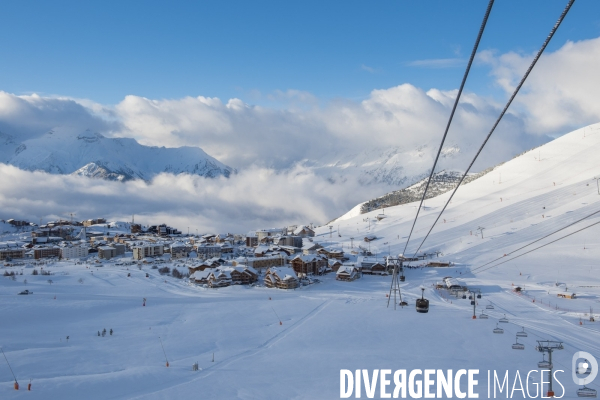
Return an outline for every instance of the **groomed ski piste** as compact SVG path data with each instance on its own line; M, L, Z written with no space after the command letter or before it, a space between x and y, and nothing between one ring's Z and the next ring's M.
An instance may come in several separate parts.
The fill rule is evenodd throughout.
M487 372L508 373L509 390L513 389L517 370L525 392L521 392L518 381L511 398L539 397L542 377L537 365L543 355L535 350L538 339L563 341L564 349L553 353L554 368L561 385L554 383L555 395L575 399L578 386L571 380L571 358L576 351L587 351L600 360L600 273L600 224L501 265L477 268L600 209L596 177L600 177L600 123L573 132L507 162L486 175L462 187L420 251L440 253L438 260L456 263L449 268L410 268L400 289L408 307L386 307L392 276L366 276L351 282L336 281L334 273L317 278L322 282L292 290L244 286L208 289L160 274L149 265L91 264L76 264L67 260L43 266L52 276L32 275L33 268L15 267L17 279L0 278L0 343L22 389L13 390L13 376L5 362L0 369L0 398L5 399L331 399L340 397L340 370L372 370L480 369L476 391L480 398L488 398ZM341 246L349 255L360 243L380 259L402 252L418 202L358 215L348 214L326 226L318 228L314 241L326 246ZM426 201L405 256L412 256L450 193ZM482 290L475 309L489 315L489 319L472 319L473 310L469 300L451 296L434 286L450 275L468 287ZM507 257L502 261L599 221L600 213ZM415 313L415 302L423 286L431 305L428 314ZM519 339L526 349L513 351L516 333L524 329L529 336ZM505 315L508 321L501 336L491 332ZM559 298L558 293L577 293L577 299ZM369 234L378 238L368 244L361 240ZM113 335L97 336L102 329L114 330ZM600 380L586 386L598 390ZM461 390L466 393L467 381L461 380ZM27 288L32 295L16 295ZM597 322L589 322L591 308ZM373 397L380 398L379 383ZM369 398L363 385L361 398ZM32 391L25 390L31 378ZM495 397L506 398L506 390ZM196 361L200 370L191 371Z

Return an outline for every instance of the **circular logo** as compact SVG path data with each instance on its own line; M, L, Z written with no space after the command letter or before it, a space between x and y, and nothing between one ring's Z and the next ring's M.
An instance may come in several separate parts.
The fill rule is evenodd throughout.
M591 383L596 377L598 373L598 365L597 361L594 356L587 352L579 351L574 354L572 360L572 375L573 381L577 384L581 385L585 385ZM581 378L576 375L585 375L585 377Z

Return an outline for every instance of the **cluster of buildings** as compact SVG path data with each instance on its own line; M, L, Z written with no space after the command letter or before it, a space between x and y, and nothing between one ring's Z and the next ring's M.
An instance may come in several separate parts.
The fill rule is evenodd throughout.
M180 231L165 224L146 227L131 223L108 223L103 217L79 222L60 221L37 226L32 230L29 238L22 236L20 241L0 242L0 260L7 262L23 259L86 259L93 257L99 261L117 258L127 259L133 263L142 263L157 259L174 262L184 262L189 270L190 282L217 288L237 284L254 284L261 278L266 286L286 289L295 288L310 281L310 277L335 272L337 280L350 281L357 279L364 274L388 274L384 260L368 257L359 257L351 263L342 249L323 241L314 241L315 232L311 226L304 225L252 231L245 235L225 234L185 235Z

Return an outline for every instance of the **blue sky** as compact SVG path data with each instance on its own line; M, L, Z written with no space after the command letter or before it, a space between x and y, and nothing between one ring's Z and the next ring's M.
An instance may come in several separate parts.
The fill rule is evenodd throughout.
M224 101L236 97L253 104L270 104L267 95L277 90L293 89L308 92L325 101L336 98L362 100L373 90L409 83L421 88L455 89L459 83L487 2L410 1L301 1L219 1L213 2L159 1L3 1L0 29L0 90L16 94L60 95L88 99L104 104L116 104L129 94L156 99L169 99L194 96L218 97ZM501 53L512 51L529 54L538 48L567 2L546 0L542 1L496 1L480 49L493 49ZM578 0L548 49L553 52L568 40L576 41L600 36L600 2ZM489 76L489 66L480 65L473 72L466 88L480 95L505 95ZM449 60L436 68L421 60Z
M253 229L290 223L327 222L366 200L399 188L380 177L417 179L432 163L488 1L205 1L3 1L0 14L0 133L20 142L33 140L57 128L76 135L89 129L109 137L130 137L145 145L173 147L196 146L240 172L226 181L164 176L150 183L149 190L171 194L171 183L191 188L200 208L190 211L185 198L177 199L181 213L165 202L164 209L148 211L146 222L165 222L165 216L193 221L196 227ZM476 163L475 172L490 167L572 130L600 121L600 1L578 0ZM481 52L471 74L447 138L444 156L437 168L463 170L501 111L503 105L566 5L566 0L496 1L480 47ZM98 216L109 204L118 218L130 218L112 205L124 203L122 190L136 192L138 183L118 184L82 180L81 187L110 194L92 204L73 194L72 177L31 173L0 165L5 177L4 191L16 194L0 200L0 210L12 210L14 219L50 213ZM51 207L26 185L39 186L39 180L51 182L58 194Z

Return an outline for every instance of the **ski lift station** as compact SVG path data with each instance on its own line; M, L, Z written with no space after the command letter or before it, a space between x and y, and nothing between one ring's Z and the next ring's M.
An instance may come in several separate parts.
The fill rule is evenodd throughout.
M448 290L466 290L466 286L462 285L460 281L459 281L455 278L450 277L446 277L442 279Z

